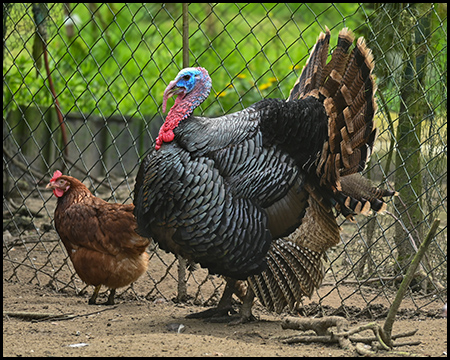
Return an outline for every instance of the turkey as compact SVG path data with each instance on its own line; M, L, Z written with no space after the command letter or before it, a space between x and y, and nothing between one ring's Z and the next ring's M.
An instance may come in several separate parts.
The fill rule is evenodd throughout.
M307 63L287 100L265 99L239 112L214 118L192 116L193 111L209 96L212 84L207 71L200 67L183 69L164 91L163 112L170 97L177 96L159 132L155 146L140 164L134 191L134 213L137 219L137 232L145 237L151 237L166 251L179 255L208 269L211 274L226 276L227 285L217 308L218 313L228 311L237 280L247 279L250 285L240 314L243 321L250 319L254 295L270 310L280 311L287 306L293 309L303 296L310 296L323 280L323 252L340 241L335 211L350 219L357 214L367 214L372 210L382 213L387 207L382 197L395 195L393 191L378 189L360 175L371 152L377 133L373 119L376 108L374 96L375 86L372 76L373 62L371 53L361 37L350 52L354 37L346 27L340 32L337 46L327 64L330 30L321 33Z

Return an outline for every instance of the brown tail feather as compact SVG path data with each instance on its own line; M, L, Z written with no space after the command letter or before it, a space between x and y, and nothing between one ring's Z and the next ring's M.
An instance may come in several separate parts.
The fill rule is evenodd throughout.
M262 273L248 278L249 283L261 303L269 310L279 313L287 306L291 309L305 296L311 297L313 290L319 286L323 279L324 272L322 263L321 254L304 247L299 246L287 240L279 239L274 241L267 258L268 268Z
M350 174L363 170L370 154L377 134L373 118L376 108L374 96L376 88L371 73L373 69L373 58L369 50L365 45L364 41L360 37L351 53L342 76L336 69L335 79L325 80L324 88L328 97L323 101L330 119L329 124L329 135L327 151L322 152L317 169L317 174L321 179L321 183L337 189L340 187L340 177L346 174ZM327 85L330 80L334 86ZM348 39L348 32L343 33ZM339 85L334 84L339 81Z
M326 34L322 33L320 34L318 39L312 50L310 57L305 65L299 78L292 88L288 101L302 98L315 90L318 90L318 86L323 80L323 72L328 54L329 41L330 37L330 31L326 27Z
M304 68L300 77L291 91L288 101L311 96L322 99L329 118L328 140L324 145L320 158L317 163L317 174L320 179L320 183L334 190L340 190L340 180L342 176L362 171L370 154L377 135L373 119L376 108L374 96L376 88L373 78L371 74L374 66L373 57L362 38L358 39L354 47L350 50L355 38L349 29L345 28L340 31L337 45L332 54L329 62L327 62L330 32L327 28L325 34L321 33Z
M346 216L351 218L351 215L358 214L368 215L371 209L378 213L382 213L386 210L387 204L383 201L383 197L391 197L399 194L395 191L378 188L373 185L370 180L365 178L361 174L357 173L341 177L341 185L342 189L340 194L343 198L343 205L341 201L340 210Z
M267 257L268 268L260 274L249 277L248 281L254 292L262 304L270 310L280 313L286 306L293 310L304 296L311 297L314 289L320 286L324 275L322 260L323 253L330 247L337 244L340 240L339 229L332 211L331 206L322 201L320 195L314 187L306 186L309 193L308 206L302 224L296 231L287 238L279 239L273 241Z

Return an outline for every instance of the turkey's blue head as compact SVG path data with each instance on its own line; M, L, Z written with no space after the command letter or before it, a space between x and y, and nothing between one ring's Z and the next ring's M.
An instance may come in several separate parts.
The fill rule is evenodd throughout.
M211 88L211 79L206 69L199 67L194 68L186 68L181 70L173 81L171 81L164 92L163 101L163 113L166 109L167 101L170 97L176 96L175 103L170 110L166 118L165 122L160 129L155 148L158 150L164 142L169 142L174 139L174 135L173 131L181 120L188 118L192 113L209 95Z
M194 68L185 68L180 71L174 80L170 82L164 92L163 101L163 112L165 112L168 99L173 96L177 96L177 100L174 105L176 105L182 101L188 103L192 109L192 111L204 101L209 95L211 88L211 79L206 69L199 67Z

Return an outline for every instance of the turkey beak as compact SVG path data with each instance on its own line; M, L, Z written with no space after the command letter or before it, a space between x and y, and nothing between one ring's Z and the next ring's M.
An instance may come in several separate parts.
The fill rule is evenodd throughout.
M175 80L171 81L167 87L164 92L163 99L163 103L162 105L163 109L163 113L167 112L166 111L167 100L175 95L177 95L183 92L184 88L183 87L179 87L175 84L178 82Z

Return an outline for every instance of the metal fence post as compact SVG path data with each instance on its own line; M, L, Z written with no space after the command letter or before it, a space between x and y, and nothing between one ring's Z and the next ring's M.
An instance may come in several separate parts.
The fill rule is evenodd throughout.
M179 302L187 299L187 280L186 276L187 260L178 255L178 290L177 298ZM188 67L189 65L189 30L188 7L188 3L182 3L183 25L183 68Z

